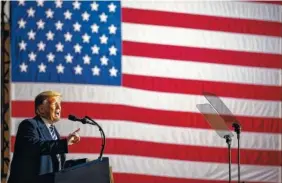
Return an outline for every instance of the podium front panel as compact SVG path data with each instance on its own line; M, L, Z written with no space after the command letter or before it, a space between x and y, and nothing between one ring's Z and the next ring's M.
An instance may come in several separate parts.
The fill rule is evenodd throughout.
M101 160L97 160L79 165L66 169L55 174L55 183L110 183L110 182L109 158L104 158Z

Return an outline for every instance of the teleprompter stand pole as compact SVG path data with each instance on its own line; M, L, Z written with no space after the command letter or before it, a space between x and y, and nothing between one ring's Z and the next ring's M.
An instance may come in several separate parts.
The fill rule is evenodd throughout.
M232 139L231 139L230 135L225 135L224 137L226 140L226 142L228 146L228 152L229 166L229 183L231 183L231 143Z
M237 154L238 170L238 183L240 183L240 138L241 128L240 124L236 123L233 123L232 126L233 127L235 132L236 132L237 136L238 145Z

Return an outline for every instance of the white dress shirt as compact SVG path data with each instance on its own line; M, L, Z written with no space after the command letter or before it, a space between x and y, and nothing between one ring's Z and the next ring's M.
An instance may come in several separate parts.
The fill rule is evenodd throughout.
M51 123L49 122L50 121L45 118L41 117L41 118L45 124L48 129L51 136L52 136L50 129ZM57 136L56 134L56 138L59 138Z

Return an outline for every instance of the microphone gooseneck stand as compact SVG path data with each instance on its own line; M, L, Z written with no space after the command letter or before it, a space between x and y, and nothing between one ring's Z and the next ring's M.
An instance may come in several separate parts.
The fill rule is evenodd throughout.
M231 183L231 143L232 139L231 139L230 135L225 135L224 137L226 140L227 146L228 144L228 153L229 167L229 183Z
M69 115L68 119L72 121L78 121L84 124L96 125L99 129L102 139L102 143L99 157L97 158L100 160L102 160L102 157L104 150L106 142L105 138L105 134L103 130L99 124L95 121L89 117L88 116L84 116L86 117L82 119L75 117L77 116L71 115Z
M84 117L92 122L89 123L88 121L89 124L96 125L99 129L102 139L102 142L100 154L98 158L100 160L102 160L102 157L104 150L106 142L105 139L105 134L103 130L99 124L95 121L89 117L87 116Z
M236 132L237 136L238 144L237 159L238 165L238 183L240 183L240 138L241 128L240 124L236 123L233 123L232 126L233 127L235 132Z

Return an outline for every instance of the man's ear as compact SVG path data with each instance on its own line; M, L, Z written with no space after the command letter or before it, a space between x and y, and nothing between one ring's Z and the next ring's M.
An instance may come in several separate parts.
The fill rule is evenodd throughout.
M39 107L38 105L37 112L38 114L42 116L45 114L45 106L44 105L40 105Z

